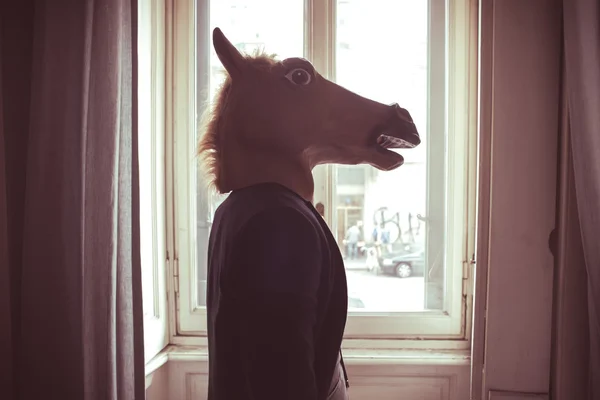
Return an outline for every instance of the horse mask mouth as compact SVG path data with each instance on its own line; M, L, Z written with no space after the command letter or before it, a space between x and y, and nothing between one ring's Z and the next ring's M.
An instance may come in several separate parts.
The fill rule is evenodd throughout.
M359 120L376 120L365 126L358 121L359 129L355 134L361 136L360 129L364 129L367 140L360 145L352 148L357 158L350 156L341 162L350 164L367 163L380 170L389 171L401 166L404 162L403 156L394 150L403 149L411 149L417 147L421 142L418 131L408 111L396 104L386 105L360 97L361 110L378 110L372 113L366 112L362 117L358 116ZM357 114L361 113L357 110Z
M408 111L402 108L397 104L391 104L392 115L388 120L381 124L376 125L373 129L370 137L377 150L384 152L393 149L409 149L418 146L421 142L417 129Z

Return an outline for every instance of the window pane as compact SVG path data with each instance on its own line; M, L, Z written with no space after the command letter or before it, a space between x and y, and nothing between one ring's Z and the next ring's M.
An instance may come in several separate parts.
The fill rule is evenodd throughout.
M304 53L304 0L212 0L210 4L210 31L218 26L239 51L251 54L258 49L263 49L270 54L275 53L278 59L293 57L302 57ZM197 241L198 245L196 274L197 278L197 306L204 306L206 293L206 256L210 222L216 208L227 196L216 196L207 199L203 185L199 183L197 192L198 200L198 230ZM199 70L199 115L203 114L205 105L213 99L225 77L225 72L214 50L210 36L208 34L206 47L198 46L210 50L210 57L206 66L209 70L208 77L203 77Z
M433 109L437 104L443 118L444 87L443 66L441 79L432 79L437 72L428 68L431 58L444 63L443 26L440 43L435 46L429 31L429 2L424 0L337 0L337 13L336 79L337 83L361 95L383 103L396 103L410 111L422 138L422 144L415 149L399 151L405 157L405 164L394 171L382 172L370 166L338 166L334 170L335 233L344 256L352 311L421 311L442 306L442 300L435 305L426 300L431 274L437 274L440 283L439 267L443 257L432 257L431 246L443 239L443 223L428 227L424 217L432 212L432 207L443 214L444 180L429 179L431 174L444 174L444 154L438 160L428 159L429 141L444 144L444 127L434 132L428 121L437 113ZM436 246L435 251L439 256L441 247ZM433 101L432 92L437 96L437 103ZM428 201L434 195L437 200ZM434 82L440 82L437 88Z

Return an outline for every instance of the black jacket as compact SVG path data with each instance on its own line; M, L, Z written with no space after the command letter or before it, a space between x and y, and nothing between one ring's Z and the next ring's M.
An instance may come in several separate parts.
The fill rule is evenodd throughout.
M208 400L262 400L279 399L317 400L326 399L338 359L347 313L347 287L344 265L339 249L329 229L312 205L290 190L277 184L261 184L232 192L216 212L209 240L207 305L209 356L209 379Z

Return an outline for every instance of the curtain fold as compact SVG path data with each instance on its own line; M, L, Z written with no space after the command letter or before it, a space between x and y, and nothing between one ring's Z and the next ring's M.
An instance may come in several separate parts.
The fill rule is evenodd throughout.
M587 293L589 336L588 399L600 399L600 207L600 3L596 0L563 0L564 41L567 93L569 108L572 151L575 186L587 276Z
M1 75L2 118L0 127L5 154L6 225L10 281L10 322L13 327L11 340L14 399L144 399L143 317L139 251L139 202L137 173L136 72L136 0L67 0L59 2L27 1L1 9L2 42ZM10 19L22 20L22 25L16 26Z
M6 176L6 155L4 139L4 110L2 92L2 37L3 27L1 19L0 21L0 323L2 327L0 331L0 393L4 393L10 399L14 397L13 387L12 383L14 378L13 363L13 354L12 331L13 327L11 305L11 291L9 267L8 244L7 185Z

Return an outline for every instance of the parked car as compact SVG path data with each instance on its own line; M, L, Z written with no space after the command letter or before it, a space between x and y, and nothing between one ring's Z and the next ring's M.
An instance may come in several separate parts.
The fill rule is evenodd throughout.
M381 274L394 275L401 278L406 278L414 275L423 276L425 263L425 253L423 249L410 249L386 254L378 258L377 264L370 268L375 274Z

